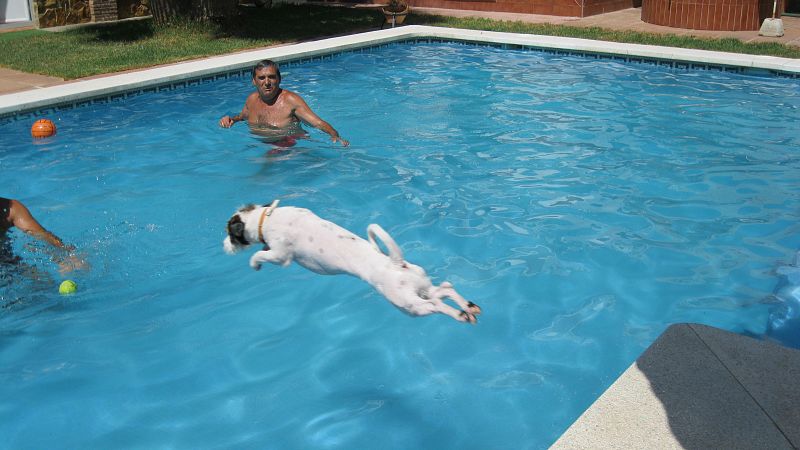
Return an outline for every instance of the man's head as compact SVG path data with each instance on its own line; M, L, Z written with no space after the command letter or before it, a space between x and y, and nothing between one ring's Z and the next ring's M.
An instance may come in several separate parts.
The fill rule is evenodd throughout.
M280 69L278 64L271 60L267 59L259 62L255 65L252 71L252 76L254 80L256 78L256 74L259 70L270 67L274 69L280 82L281 78Z
M271 102L275 100L280 92L280 86L281 76L279 68L277 64L270 60L265 60L260 62L254 67L252 83L257 89L262 100L266 102Z

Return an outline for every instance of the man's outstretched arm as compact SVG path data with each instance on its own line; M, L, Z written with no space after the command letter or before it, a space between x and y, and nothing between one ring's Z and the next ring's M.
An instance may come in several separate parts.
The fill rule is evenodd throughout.
M350 144L346 139L342 138L336 130L328 123L315 114L301 97L295 95L293 99L295 116L304 122L316 128L321 130L330 135L333 142L339 142L346 147Z

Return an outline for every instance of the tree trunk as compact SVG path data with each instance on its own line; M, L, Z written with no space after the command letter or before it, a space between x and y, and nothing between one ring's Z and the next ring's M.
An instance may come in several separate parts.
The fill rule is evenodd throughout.
M236 15L238 0L191 0L193 17L201 19L205 19L225 17L231 17Z
M160 24L167 23L176 18L181 17L186 17L190 15L190 7L191 5L189 0L151 0L150 3L152 16L155 22Z
M190 18L204 20L223 17L231 17L237 15L237 10L238 0L151 0L151 9L153 18L156 23L166 23L178 17Z

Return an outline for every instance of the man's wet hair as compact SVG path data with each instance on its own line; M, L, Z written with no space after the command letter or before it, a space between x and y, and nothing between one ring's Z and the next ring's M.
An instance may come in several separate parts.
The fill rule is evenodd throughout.
M282 79L279 66L276 62L266 59L257 63L254 67L252 71L252 78L255 79L257 71L265 68L274 67L279 81Z

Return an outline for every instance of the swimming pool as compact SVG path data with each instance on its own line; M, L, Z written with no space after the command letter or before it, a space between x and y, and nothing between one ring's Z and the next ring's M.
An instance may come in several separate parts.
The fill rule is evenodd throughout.
M283 67L284 87L299 92L352 143L345 151L317 132L288 153L275 157L241 125L225 131L215 125L221 114L238 111L250 87L246 76L49 112L60 128L56 138L32 143L25 118L2 124L0 156L9 196L23 199L46 226L87 253L92 271L70 275L79 285L78 295L60 298L55 289L61 277L16 239L14 245L28 262L51 271L52 282L18 278L2 291L5 305L0 316L0 443L7 447L41 447L510 448L546 448L670 323L692 321L759 336L765 334L778 267L786 264L800 246L797 132L800 85L792 80L456 44L403 44ZM404 316L358 279L318 276L298 267L249 269L246 255L226 256L221 249L225 222L238 205L273 200L307 208L362 235L368 223L378 222L398 239L409 260L426 268L436 283L448 280L485 310L477 326L471 328L442 316L412 319Z

